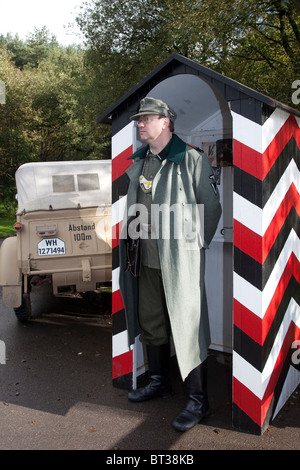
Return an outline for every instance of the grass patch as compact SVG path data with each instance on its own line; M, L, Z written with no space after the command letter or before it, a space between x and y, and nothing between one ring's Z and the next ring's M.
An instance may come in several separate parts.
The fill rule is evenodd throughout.
M0 218L0 238L15 235L16 233L13 227L13 226L16 221L16 217L8 217L6 218Z

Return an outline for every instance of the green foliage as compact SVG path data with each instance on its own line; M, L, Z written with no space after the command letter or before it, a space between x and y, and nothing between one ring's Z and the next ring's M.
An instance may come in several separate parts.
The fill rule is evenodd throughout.
M53 38L49 38L45 29L37 31L24 42L9 36L0 40L0 78L6 85L6 104L0 106L0 197L5 198L9 192L14 191L14 173L21 164L32 161L71 160L109 158L109 135L95 123L99 110L95 101L93 91L94 72L85 62L85 51L77 47L61 48Z
M60 46L53 35L45 28L36 30L24 41L10 35L0 37L0 79L6 84L6 105L0 104L0 197L2 201L12 201L15 190L14 173L22 163L33 161L92 159L110 158L110 127L96 125L96 117L143 78L173 52L177 52L293 107L298 107L291 102L293 81L300 79L300 9L298 0L222 0L89 0L83 4L82 13L78 16L77 21L86 39L85 48Z
M265 1L252 0L242 4L237 22L241 34L235 42L236 48L231 54L231 59L224 70L234 78L262 92L291 106L296 107L291 101L292 92L291 88L293 81L300 78L300 10L297 0L269 0Z
M118 97L136 83L172 52L176 52L211 68L263 93L267 94L292 106L291 98L293 81L300 78L300 17L299 0L250 0L246 2L239 0L167 0L93 0L86 4L86 8L77 20L79 25L86 37L90 50L90 63L100 63L104 66L97 76L100 84L106 81L111 96L110 105L114 100L113 92Z
M15 193L13 196L11 193L11 198L7 197L6 199L1 200L0 205L0 218L5 218L9 217L10 218L14 218L17 210L17 202L15 198Z
M7 217L0 215L0 238L2 238L10 236L14 236L16 233L13 227L14 223L16 222L16 218L14 217Z
M44 27L39 31L36 27L33 33L29 34L26 41L21 41L17 34L14 38L10 33L5 37L0 34L0 45L6 45L8 51L15 64L18 68L22 69L26 66L37 67L41 62L49 57L53 51L59 47L58 43L54 35L50 36L50 34L46 27Z

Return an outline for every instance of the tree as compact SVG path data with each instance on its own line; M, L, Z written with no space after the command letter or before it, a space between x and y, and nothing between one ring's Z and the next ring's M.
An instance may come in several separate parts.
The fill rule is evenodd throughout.
M240 34L231 53L230 61L224 69L224 73L228 72L232 78L238 79L246 84L287 104L294 106L291 102L292 90L292 84L300 75L300 10L295 0L270 0L264 1L252 0L242 5L237 22Z
M48 58L59 45L54 35L51 35L49 31L45 26L41 29L35 28L33 33L30 33L25 41L19 39L18 35L13 36L9 33L5 38L2 34L0 37L0 43L6 46L15 64L18 68L22 69L26 66L34 67L38 67L39 63Z
M113 100L113 94L118 97L171 53L176 52L238 80L251 87L285 102L291 105L291 83L300 76L300 33L300 14L297 0L251 0L247 2L240 0L176 0L140 0L91 0L77 20L90 48L90 64L101 63L103 76L100 82L106 77L108 88L112 93L109 105Z
M87 5L86 10L76 19L86 38L88 48L87 55L87 60L92 69L97 70L95 87L103 93L99 109L99 113L115 99L124 93L131 85L135 83L168 54L161 45L165 42L161 35L160 14L164 2L160 0L94 0Z
M0 194L2 198L8 192L8 188L14 188L14 174L20 162L30 161L34 152L34 146L27 131L32 113L30 103L26 95L27 81L27 77L18 70L13 63L6 49L2 47L0 50L0 79L6 84L6 104L0 106Z
M50 53L40 58L38 64L28 63L21 68L16 65L16 56L12 57L11 52L3 44L0 48L0 79L6 84L6 104L0 106L0 179L1 183L0 194L3 198L10 190L14 192L14 174L20 164L33 161L93 159L109 158L110 154L106 135L100 127L96 125L96 119L98 112L94 97L93 86L94 76L92 70L88 68L85 62L85 51L75 47L53 47Z

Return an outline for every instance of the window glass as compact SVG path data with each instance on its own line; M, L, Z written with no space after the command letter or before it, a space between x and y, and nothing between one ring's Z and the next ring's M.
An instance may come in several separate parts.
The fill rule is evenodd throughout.
M95 173L94 174L90 173L91 174L79 174L78 177L78 190L81 191L95 190L99 190L99 180L98 175L99 174Z
M54 193L61 192L71 192L75 191L75 185L74 176L72 175L53 175L52 178L53 191Z

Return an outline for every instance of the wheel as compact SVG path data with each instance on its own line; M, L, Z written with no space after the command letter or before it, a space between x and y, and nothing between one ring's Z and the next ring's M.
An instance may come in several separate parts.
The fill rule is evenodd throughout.
M24 322L28 321L31 317L31 309L30 294L23 294L22 299L22 303L20 307L14 308L14 311L17 318L20 322Z

